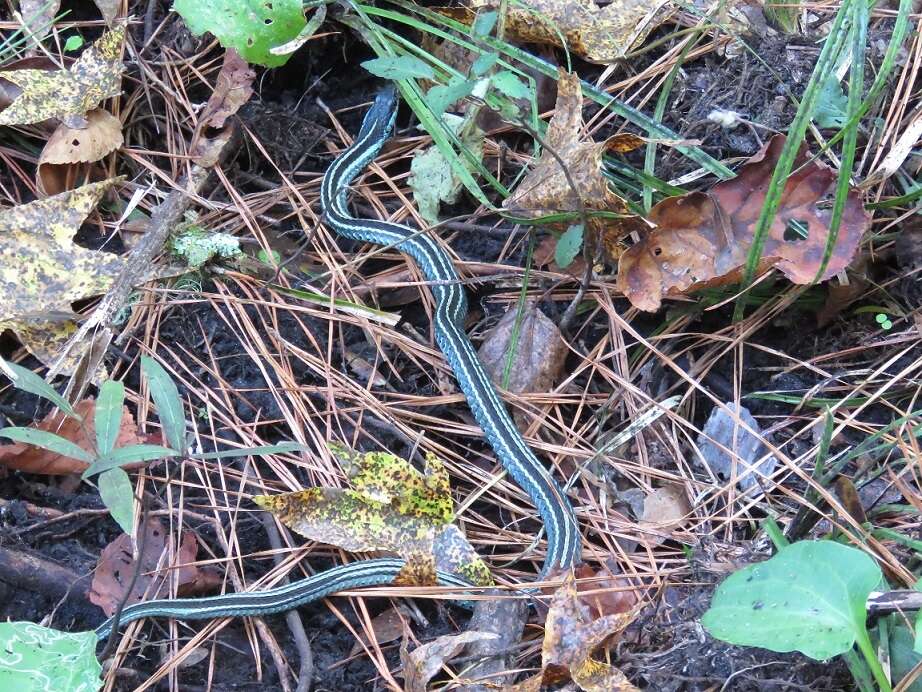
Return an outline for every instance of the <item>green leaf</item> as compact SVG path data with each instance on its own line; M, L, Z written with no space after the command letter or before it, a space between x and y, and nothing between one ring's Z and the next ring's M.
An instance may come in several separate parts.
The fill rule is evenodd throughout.
M411 163L411 174L408 182L422 217L431 224L437 224L440 203L453 204L463 188L463 182L457 177L439 147L433 145L427 149L416 152ZM465 128L465 119L451 114L444 114L443 119L449 128L462 138L462 145L466 147L478 161L482 158L484 133L473 125ZM463 158L461 162L467 165L467 159Z
M84 44L84 40L82 36L78 35L73 35L68 37L64 45L64 52L73 52L80 49Z
M471 74L476 77L481 77L495 65L499 59L498 53L493 52L489 53L483 53L475 60L471 67Z
M922 661L922 656L914 647L914 635L910 630L901 620L900 616L890 616L889 641L889 647L891 662L891 673L894 684L898 683ZM922 692L922 679L917 678L912 684L904 688L905 692ZM916 630L916 638L918 635L918 630Z
M557 241L555 248L555 263L561 268L566 268L574 261L582 246L583 241L584 229L582 224L574 224L569 227L560 237Z
M478 14L473 23L471 30L471 36L478 38L485 37L491 33L498 19L498 14L495 10Z
M105 505L109 510L112 517L119 525L125 533L130 535L133 530L134 513L133 508L134 499L133 492L133 487L128 475L122 468L112 468L100 474L97 482L100 494Z
M140 444L123 447L115 450L109 454L102 456L93 463L81 476L85 479L113 468L119 467L131 463L137 463L159 459L176 457L180 455L176 451L159 445Z
M361 63L366 70L377 76L387 79L399 80L400 79L419 78L434 79L435 75L430 65L415 56L408 55L393 57L381 57L369 60Z
M431 109L438 117L442 117L450 105L471 94L476 84L474 80L456 80L446 85L438 85L431 88L427 93L425 99Z
M14 441L33 445L87 463L93 463L94 456L69 440L50 432L27 427L8 427L0 430L0 437L5 437Z
M101 386L95 406L95 428L97 444L97 450L100 455L109 454L114 448L119 433L122 418L125 390L123 383L119 381L107 380Z
M761 647L778 652L798 651L817 660L824 660L850 650L857 640L867 640L865 604L868 596L880 582L882 574L876 563L862 550L829 541L802 541L782 549L771 559L742 569L727 578L717 589L710 608L701 619L702 624L712 636L732 644Z
M814 120L817 126L824 129L839 128L845 124L847 116L847 98L834 72L830 72L826 78L820 90L814 116Z
M251 447L214 452L190 454L188 457L203 460L231 458L269 454L274 454L287 453L299 451L310 451L309 446L294 442L285 442L273 445Z
M248 62L271 67L284 65L291 55L273 55L269 50L297 37L306 24L301 0L175 0L173 8L184 20L192 33L199 36L206 32L212 33L225 48L233 48Z
M526 99L531 97L531 89L526 83L522 81L513 73L507 70L502 70L491 77L491 84L498 90L510 98L517 99Z
M176 384L164 368L155 360L147 356L141 356L141 370L147 378L151 395L156 405L164 435L170 447L175 450L182 452L186 448L185 441L185 434L186 422L184 417L183 406Z
M14 387L50 401L56 405L66 414L71 417L79 420L80 416L76 414L70 403L55 390L50 384L30 370L17 364L0 359L0 363L8 376L12 373L11 379Z
M32 622L1 622L0 627L0 689L12 691L35 692L92 692L101 688L101 666L94 653L99 639L93 631L69 633L43 627Z

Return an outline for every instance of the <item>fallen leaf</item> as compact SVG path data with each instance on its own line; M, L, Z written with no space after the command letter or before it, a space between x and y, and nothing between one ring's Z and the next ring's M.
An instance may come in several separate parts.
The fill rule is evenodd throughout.
M432 455L427 455L425 469L422 474L406 461L388 453L379 452L359 453L331 443L331 451L341 460L352 485L352 490L319 487L271 496L253 496L254 503L274 514L288 527L306 537L332 544L351 551L385 550L397 553L407 560L407 565L396 581L401 584L435 584L436 570L458 574L478 585L492 585L489 570L455 525L448 475L441 461Z
M252 84L257 74L240 56L234 49L226 49L223 63L217 78L214 90L203 111L200 122L206 127L215 128L223 128L227 119L234 114L249 100L253 93Z
M159 519L151 517L143 528L145 535L138 537L140 568L134 554L134 539L126 534L122 534L104 548L95 569L89 597L90 601L103 609L107 616L111 616L123 601L127 605L156 598L163 592L168 580L175 579L179 596L190 596L208 592L220 587L222 580L215 572L192 565L196 558L198 546L194 533L185 532L172 560L160 562L163 555L172 543L172 536ZM137 579L129 592L129 587L137 571Z
M727 479L735 477L739 486L743 489L752 492L754 497L759 497L763 494L762 485L762 478L772 474L777 464L777 458L770 453L761 437L754 435L740 425L740 421L758 434L762 429L747 408L738 406L733 402L726 402L729 413L722 407L714 407L706 423L702 434L697 437L697 445L705 464L715 473ZM733 416L731 412L738 412L738 416Z
M35 340L50 334L62 334L67 331L72 302L105 292L124 266L124 260L114 254L82 248L73 242L73 237L83 220L96 205L108 189L121 179L110 179L37 201L0 211L0 330L11 329L33 354L48 364L48 344Z
M696 192L663 200L653 207L649 218L657 227L620 256L617 286L636 308L649 311L658 310L662 297L739 281L752 241L752 233L764 202L767 186L785 142L784 135L776 135L763 149L741 168L736 178L716 184L709 192ZM805 284L813 282L820 267L826 244L831 205L824 203L835 185L836 172L810 159L804 144L798 154L782 195L779 209L765 240L759 272L774 266L795 283ZM844 269L850 262L870 221L857 190L852 189L848 195L834 252L821 279L827 279ZM797 237L797 228L806 230L807 238Z
M100 11L104 19L107 23L111 23L117 15L121 0L93 0L95 4Z
M836 494L844 508L857 524L863 524L868 521L861 499L853 481L845 475L839 475L835 482L835 488Z
M516 5L506 6L505 38L526 42L563 47L592 63L609 64L622 59L631 48L639 43L667 17L658 10L665 4L664 0L620 0L601 7L591 0L524 0ZM477 9L496 9L500 4L494 0L471 0L466 8L435 8L440 12L468 24L472 23ZM561 46L561 33L566 40L566 46Z
M0 124L7 125L36 123L51 118L61 119L70 127L78 128L86 126L85 114L103 101L120 93L121 74L124 68L121 59L121 51L126 27L120 25L105 33L93 44L85 50L69 69L51 71L32 69L11 70L0 72L0 77L22 88L22 92L11 105L0 113Z
M440 204L454 204L463 188L463 182L457 177L448 161L436 144L415 153L411 162L411 174L408 181L421 215L426 221L433 225L439 222L438 215ZM446 112L442 117L450 130L459 137L462 143L475 159L480 160L483 155L484 133L472 123L468 123L467 119ZM473 165L463 156L460 160L469 170L473 170Z
M645 498L642 518L642 522L649 525L639 539L648 546L658 545L665 541L672 529L681 525L691 511L691 507L683 489L675 484L668 484L653 490Z
M528 218L538 218L562 212L590 211L603 211L618 214L618 218L594 217L589 220L589 227L593 234L601 234L612 245L635 230L647 230L646 222L630 212L626 202L612 191L602 173L602 156L609 148L611 139L600 143L582 139L582 91L579 76L559 69L557 103L545 137L547 146L537 162L503 204L503 208ZM568 226L569 222L561 226L562 231ZM566 165L566 171L561 165L561 159Z
M0 446L0 462L10 468L30 473L50 475L64 475L83 472L89 465L83 462L29 444L18 443L9 445ZM82 421L66 416L56 408L39 423L34 426L36 429L54 433L71 441L87 452L94 454L96 438L94 422L95 400L86 399L77 403L74 407L75 412L81 417ZM143 443L147 439L140 436L134 419L127 407L123 407L122 419L115 446L119 447Z
M105 170L101 167L91 167L83 165L98 161L121 147L124 142L120 120L103 109L95 109L86 114L86 127L81 129L71 128L61 123L48 140L40 155L36 175L37 186L42 195L54 195L75 187L78 181L105 179Z
M391 607L374 617L371 621L371 627L373 634L373 640L380 645L387 644L400 638L404 632L405 620L396 608ZM370 642L369 637L366 632L361 632L349 655L351 657L359 655Z
M20 11L25 32L29 37L32 43L39 44L49 32L60 9L60 0L20 0Z
M533 254L533 260L538 267L546 267L551 271L564 273L578 279L582 279L586 270L586 261L582 256L578 256L566 267L560 267L555 260L558 239L553 235L547 235L539 241Z
M610 565L596 570L589 565L584 564L575 568L574 573L577 580L576 585L579 598L582 603L589 607L593 617L597 617L625 613L635 608L640 602L638 591L629 578L623 575L616 575ZM608 562L616 564L613 559Z
M633 692L638 689L615 667L592 658L592 653L610 637L621 632L634 621L639 612L637 606L626 612L596 617L580 599L572 572L554 595L545 625L545 634L542 649L542 674L537 686L534 677L510 689L515 692L537 690L540 684L551 685L570 677L585 692Z
M513 393L532 392L546 392L552 390L562 374L568 349L562 335L554 322L545 316L532 302L527 305L522 315L515 352L506 389ZM487 336L479 350L479 356L488 374L495 384L502 386L508 358L512 345L512 338L518 315L518 309L514 304ZM516 412L516 424L521 428L527 424L526 419Z
M410 653L408 649L408 637L405 637L400 650L406 692L428 692L428 683L450 659L458 654L469 643L498 638L495 633L489 632L466 631L456 635L444 635L429 643L420 646Z

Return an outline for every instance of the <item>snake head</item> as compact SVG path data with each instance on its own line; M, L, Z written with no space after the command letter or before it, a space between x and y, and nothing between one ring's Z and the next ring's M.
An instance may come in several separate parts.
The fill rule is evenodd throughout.
M393 126L397 111L399 100L396 88L393 83L389 83L379 91L372 106L366 113L357 139L361 139L374 130L375 138L383 140L388 137Z

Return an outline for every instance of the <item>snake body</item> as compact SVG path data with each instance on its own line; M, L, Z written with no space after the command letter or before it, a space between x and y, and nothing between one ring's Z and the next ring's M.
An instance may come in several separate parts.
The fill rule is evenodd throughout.
M354 142L332 163L321 183L321 202L328 227L344 238L394 247L413 258L430 285L435 302L433 329L438 343L486 437L505 469L532 499L544 522L548 544L542 576L554 568L569 568L578 562L580 539L574 513L562 490L523 440L482 365L461 324L467 312L466 297L458 275L448 255L432 237L396 223L354 218L347 209L348 186L380 151L392 130L399 100L393 87L381 91L366 115ZM257 592L240 592L196 599L164 599L129 605L120 613L119 624L153 616L190 620L237 616L258 616L286 611L336 592L391 583L405 562L399 559L382 558L361 561L334 568L284 586ZM470 586L465 580L452 575L439 573L439 581L445 585ZM114 623L111 618L97 628L96 633L101 639L110 633Z

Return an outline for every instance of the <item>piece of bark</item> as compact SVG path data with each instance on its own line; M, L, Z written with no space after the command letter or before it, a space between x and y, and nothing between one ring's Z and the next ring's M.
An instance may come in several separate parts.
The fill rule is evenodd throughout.
M464 692L492 692L503 685L512 683L515 674L501 675L504 671L511 670L514 666L513 657L523 632L527 613L527 601L520 599L497 598L478 602L468 627L469 631L491 632L499 635L494 639L485 639L468 644L464 652L465 657L479 657L464 672L464 678L472 680L482 679L488 680L489 684L474 683L457 688Z

